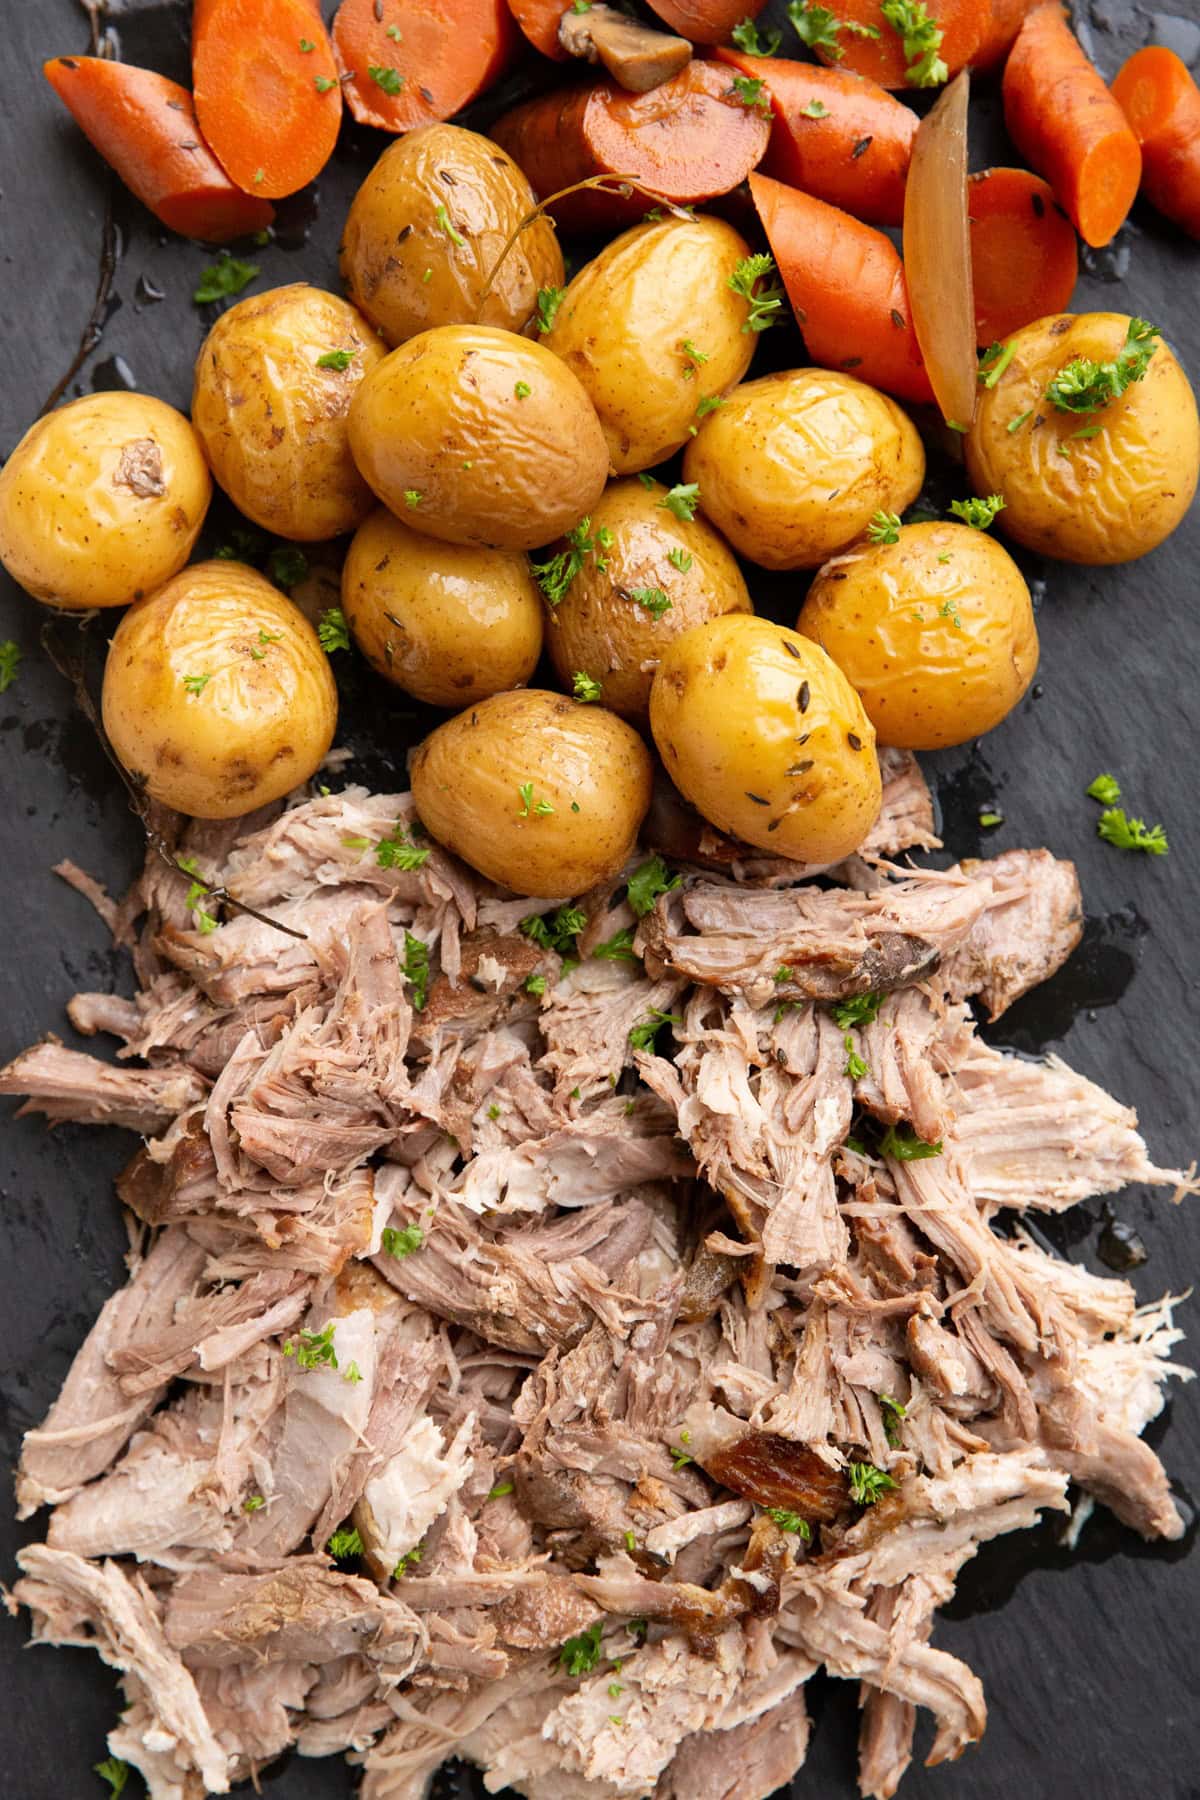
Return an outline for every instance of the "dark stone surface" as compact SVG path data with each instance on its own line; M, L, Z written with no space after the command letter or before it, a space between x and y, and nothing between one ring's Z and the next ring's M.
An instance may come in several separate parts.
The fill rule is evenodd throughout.
M1023 1049L1052 1048L1136 1107L1158 1160L1185 1163L1196 1150L1195 1075L1196 582L1200 537L1195 513L1171 543L1140 564L1106 571L1040 566L1042 669L1029 699L983 744L927 759L943 804L948 851L965 856L1019 844L1045 844L1079 862L1090 923L1084 947L1050 987L1017 1006L994 1035ZM1200 1732L1195 1695L1200 1576L1190 1545L1150 1549L1098 1511L1073 1556L1057 1545L1057 1525L987 1547L967 1573L935 1640L975 1665L987 1686L992 1721L983 1745L957 1768L912 1772L903 1789L909 1800L1112 1799L1200 1800ZM73 990L129 980L92 911L49 872L67 854L120 890L135 868L140 837L117 782L39 645L40 610L5 582L0 631L25 649L20 681L0 700L5 802L0 814L0 863L8 951L0 1057L65 1024L62 1006ZM86 20L72 0L6 0L0 213L0 455L11 449L69 363L92 303L108 181L101 166L39 78L43 58L86 47ZM67 1127L51 1135L32 1120L8 1127L0 1153L3 1456L12 1464L22 1430L41 1418L96 1310L120 1277L124 1233L110 1183L130 1144L118 1135ZM69 392L129 381L186 407L194 355L212 315L189 300L209 252L171 239L113 183L119 259L102 335ZM23 1653L16 1623L0 1632L9 1791L25 1800L69 1800L101 1791L91 1771L115 1711L115 1684L90 1653ZM1159 321L1195 377L1200 371L1199 253L1140 207L1115 250L1090 258L1075 304L1139 313ZM336 238L349 197L384 140L349 130L313 201L293 202L282 241L259 252L263 286L299 278L336 288ZM1197 1212L1133 1190L1114 1208L1144 1239L1150 1258L1132 1277L1144 1299L1185 1288L1200 1268ZM854 1692L848 1684L814 1682L815 1745L795 1793L837 1800L853 1794ZM1097 841L1086 784L1101 769L1116 772L1135 811L1169 826L1173 851L1165 860L1122 855ZM186 79L187 6L126 0L115 13L124 55ZM383 779L417 722L366 678L354 677L342 734ZM1136 46L1164 32L1195 54L1200 36L1149 8L1098 0L1084 24L1106 75ZM1200 1493L1200 1389L1177 1386L1152 1435L1183 1492ZM266 1792L297 1800L349 1795L353 1780L341 1764L290 1761L266 1777ZM1061 1253L1099 1270L1099 1206L1046 1225ZM975 167L1004 159L995 94L979 94ZM759 604L790 617L802 584L751 572ZM0 1577L11 1578L13 1550L39 1528L13 1526L6 1497L0 1504ZM763 340L759 367L804 360L792 328ZM481 1791L453 1774L436 1791L461 1796ZM976 815L994 804L1006 824L982 833Z

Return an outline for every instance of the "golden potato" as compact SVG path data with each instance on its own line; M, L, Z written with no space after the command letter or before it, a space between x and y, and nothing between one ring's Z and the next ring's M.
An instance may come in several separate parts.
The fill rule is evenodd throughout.
M756 339L747 328L747 302L729 288L729 279L749 248L732 226L711 216L639 224L611 242L570 282L545 342L579 377L600 416L615 473L634 473L659 462L683 446L706 413L699 409L737 384L749 368Z
M411 762L412 793L418 816L432 836L488 877L519 894L555 898L570 897L616 875L628 857L651 798L651 760L639 735L611 712L536 688L494 695L438 727L414 752Z
M717 828L760 849L808 863L833 864L856 849L879 814L882 790L873 729L855 692L831 659L812 641L766 619L729 614L696 627L668 645L652 685L650 727L669 776L687 799Z
M815 567L859 537L877 509L900 512L918 496L926 463L920 439L909 418L893 400L848 375L823 369L804 369L769 375L741 385L719 410L707 417L684 455L684 480L699 485L701 508L740 552L769 570Z
M992 388L981 387L976 417L966 440L966 467L978 495L1002 494L1007 504L998 521L1009 538L1046 555L1087 564L1112 564L1137 558L1159 545L1183 519L1195 494L1200 463L1200 423L1190 382L1167 344L1157 341L1142 379L1133 381L1120 396L1090 412L1060 410L1046 393L1052 382L1077 358L1101 365L1117 357L1126 345L1131 319L1122 313L1050 316L1025 327L1005 341L1013 354Z
M283 795L313 775L331 745L337 717L337 693L328 660L313 629L298 608L252 568L234 561L216 560L195 564L124 614L111 641L102 687L102 723L119 760L152 797L186 814L209 818L236 817Z
M753 607L737 562L719 535L701 519L679 519L664 504L667 488L632 479L611 484L592 513L589 528L594 549L586 554L560 602L550 607L546 643L558 674L569 690L578 671L600 683L604 705L636 722L645 721L654 669L667 643L695 625L726 612L753 612Z
M217 481L243 513L269 532L298 541L320 541L354 529L373 507L373 498L351 456L346 425L351 401L363 378L383 360L385 348L358 312L342 299L301 282L246 297L223 314L208 334L197 359L192 403L193 419ZM332 359L334 366L321 366L321 358Z
M992 729L1011 711L1028 687L1038 664L1038 639L1028 586L1009 554L985 532L954 522L900 526L895 543L864 543L838 557L818 573L801 610L797 629L825 649L857 692L881 742L908 749L935 749L956 745Z
M0 564L36 599L58 607L83 610L125 605L170 579L186 562L209 507L212 484L197 435L182 413L151 396L115 390L83 396L42 417L26 432L0 471Z
M358 467L382 502L421 532L449 542L527 550L548 543L587 515L602 493L609 463L603 435L590 399L564 363L540 345L497 328L462 325L425 331L390 353L360 386L350 412L350 442Z
M543 641L542 601L525 557L519 552L443 543L416 532L381 507L358 530L348 552L342 573L342 608L360 650L380 674L419 699L433 705L455 708L525 683L536 668Z
M525 174L498 144L462 127L443 123L412 130L386 149L357 192L346 221L340 253L341 274L349 297L391 347L435 325L478 322L520 332L534 315L538 290L560 287L564 278L563 259L551 221L542 214L523 231L503 260L480 313L479 304L486 282L514 231L538 204Z

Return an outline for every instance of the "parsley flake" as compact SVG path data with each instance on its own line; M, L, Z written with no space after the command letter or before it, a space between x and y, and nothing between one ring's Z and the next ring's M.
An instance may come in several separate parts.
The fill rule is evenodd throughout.
M898 1446L900 1435L900 1423L907 1415L906 1406L890 1396L881 1394L876 1397L883 1413L885 1433L889 1445L894 1448Z
M1120 783L1110 774L1105 773L1097 776L1086 789L1086 794L1108 808L1114 806L1121 796Z
M1142 819L1128 817L1123 808L1106 808L1098 821L1097 830L1099 836L1115 847L1123 850L1144 852L1154 855L1168 854L1169 846L1164 827L1160 824L1148 827Z
M406 506L409 510L414 510L419 507L423 496L421 491L414 488L404 490L404 498Z
M392 1580L400 1580L414 1567L422 1560L422 1547L417 1545L400 1556L393 1571Z
M561 1646L558 1659L560 1665L569 1676L578 1677L589 1674L600 1660L603 1620L596 1620L585 1632L569 1639Z
M325 1366L335 1369L339 1367L334 1342L335 1322L331 1321L318 1333L303 1329L299 1333L297 1338L286 1340L281 1349L285 1357L294 1358L299 1369L309 1371Z
M18 644L12 639L0 642L0 694L6 692L16 679L23 654Z
M931 1144L918 1137L908 1124L889 1126L880 1143L880 1154L898 1161L906 1162L923 1160L942 1155L943 1145L941 1139Z
M397 96L401 91L405 82L405 77L397 71L395 67L372 64L368 64L367 72L370 79L390 96ZM439 208L440 212L445 208Z
M757 253L740 260L726 282L729 288L748 302L749 312L741 331L760 333L776 323L784 295L783 287L775 280L770 280L764 288L757 285L775 273L774 259L766 253Z
M283 545L272 550L267 560L267 573L272 582L285 591L289 591L307 577L309 570L308 560L304 553L295 546Z
M668 553L668 560L675 569L681 573L685 573L692 567L693 557L691 553L684 550L677 546Z
M627 1036L631 1049L654 1052L656 1036L665 1024L682 1025L682 1018L652 1008L649 1015L631 1028Z
M317 92L321 94L327 93L339 85L335 77L319 76L314 79L314 86Z
M812 98L801 111L801 116L818 119L828 116L828 109L819 98Z
M94 1772L110 1785L110 1800L118 1800L125 1790L131 1771L131 1765L115 1756L111 1756L93 1766Z
M736 99L738 103L749 109L757 110L770 117L772 111L770 99L764 91L765 84L763 79L740 74L734 76L727 94Z
M539 332L545 334L552 330L557 313L566 294L566 288L543 288L538 291L536 299L536 313Z
M375 846L376 861L379 867L385 869L398 869L411 872L421 868L428 860L431 853L430 846L415 845L405 833L401 824L397 823L392 834L379 840Z
M349 631L344 613L341 608L329 608L322 613L317 627L319 642L328 655L341 650L349 650L351 646Z
M851 1032L847 1030L844 1034L844 1046L846 1053L845 1074L854 1081L869 1075L869 1067L856 1050Z
M633 948L635 933L633 927L626 927L619 930L608 940L594 948L592 952L593 958L603 960L626 961L632 964L640 961Z
M782 35L779 31L770 30L760 33L754 18L747 17L734 26L731 32L731 41L747 55L766 57L774 55L780 47Z
M554 806L546 798L534 799L534 789L532 781L519 784L518 792L521 803L517 816L521 818L527 818L531 816L547 816L554 812Z
M582 703L591 703L600 700L602 692L601 683L583 671L575 671L572 678L573 695L576 700Z
M892 1477L869 1462L855 1462L850 1464L848 1469L851 1499L856 1503L864 1506L874 1504L884 1492L895 1488L897 1484Z
M627 896L630 905L636 916L645 917L652 909L658 896L681 885L680 875L670 875L661 856L656 853L638 867L628 881Z
M880 509L873 515L866 528L866 535L872 542L886 544L897 544L902 522L898 514Z
M443 204L439 204L435 210L435 218L438 228L458 247L465 247L467 241L455 227L449 217L447 207Z
M1128 386L1144 378L1150 361L1159 343L1158 329L1143 318L1130 319L1125 342L1116 357L1101 363L1085 357L1075 358L1056 374L1045 390L1045 396L1058 410L1075 413L1089 413L1105 406L1125 392Z
M260 1494L250 1495L243 1503L242 1508L243 1513L251 1514L263 1508L266 1504L264 1496Z
M805 1543L811 1541L812 1533L810 1523L796 1512L783 1508L767 1508L767 1516L784 1532L800 1536Z
M993 494L985 498L975 497L951 502L949 511L970 528L983 531L989 528L1006 503L1001 494Z
M201 695L207 685L212 678L211 672L194 675L186 675L182 678L185 689L189 695L197 697Z
M514 389L515 397L520 400L530 397L532 390L529 384L523 381L516 381Z
M424 1241L424 1233L421 1227L414 1223L401 1228L385 1227L381 1237L381 1245L383 1253L400 1260L422 1248Z
M357 350L350 350L340 349L326 352L317 358L317 367L334 370L340 372L348 368L358 353Z
M360 1532L354 1527L343 1527L335 1531L328 1541L326 1547L328 1553L336 1559L341 1560L361 1555L364 1547Z
M193 295L194 302L199 305L208 304L241 293L260 273L259 265L242 261L234 257L227 251L222 251L215 263L203 271Z
M415 1011L420 1012L425 1008L430 978L429 947L407 929L405 935L405 956L402 966L402 972L411 989L411 1003Z
M566 547L543 562L531 561L530 568L548 603L553 607L560 604L576 575L580 573L589 554L600 572L608 569L606 553L613 545L613 534L607 527L602 527L592 534L590 517L585 517L564 535Z
M700 498L700 489L697 483L680 484L673 486L657 504L659 508L668 510L678 519L685 522L693 520Z
M660 587L638 588L629 590L629 597L638 605L647 610L656 621L668 610L672 608L672 601Z
M868 992L848 998L834 1005L832 1009L833 1017L838 1027L843 1030L874 1022L885 997L884 993Z
M996 341L982 354L977 378L982 385L989 390L995 387L1015 355L1015 344L1002 344Z
M884 18L902 38L907 80L915 87L935 86L945 82L949 75L948 66L939 53L943 39L943 33L924 5L913 0L882 0L880 10Z

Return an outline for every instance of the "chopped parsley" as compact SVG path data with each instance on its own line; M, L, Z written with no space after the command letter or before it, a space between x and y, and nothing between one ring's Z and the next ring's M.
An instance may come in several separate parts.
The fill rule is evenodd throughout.
M583 568L588 554L592 556L596 568L603 573L608 567L606 552L613 546L613 533L606 527L600 527L593 535L590 517L586 516L565 534L566 548L541 563L530 561L531 570L549 604L553 607L560 604L575 577Z
M788 16L800 39L811 49L824 51L835 60L841 60L844 54L838 36L838 22L835 15L828 9L812 4L807 0L790 0L787 10Z
M498 1103L493 1102L488 1106L486 1115L489 1120L493 1122L497 1121L501 1115L501 1109Z
M350 650L351 642L347 622L342 608L329 608L322 613L317 628L319 640L323 649L329 654L343 650Z
M693 520L700 498L700 489L697 483L680 484L673 486L657 504L659 508L668 510L678 519L685 522Z
M331 1321L318 1333L302 1329L296 1338L285 1341L281 1350L285 1357L294 1358L299 1369L311 1371L325 1365L336 1370L339 1366L334 1343L335 1322Z
M547 984L546 977L541 974L532 974L525 979L524 986L525 992L538 997L545 995Z
M1086 789L1086 794L1108 808L1114 806L1121 796L1121 786L1113 775L1105 773L1097 776Z
M583 671L575 671L572 678L573 697L582 703L590 703L600 700L602 692L601 683Z
M192 675L185 675L182 679L185 689L189 695L196 697L200 696L209 682L212 678L211 673Z
M763 79L740 74L734 76L728 94L736 98L739 104L770 116L772 111L770 99L764 92L765 83Z
M435 220L438 227L457 247L465 247L467 240L458 231L449 217L447 207L443 204L439 204L435 210Z
M774 974L773 979L776 985L781 985L791 980L794 971L791 965L780 964Z
M199 305L209 304L241 293L260 273L259 265L243 261L234 257L227 251L222 251L216 262L203 271L193 295L194 302Z
M1123 808L1105 808L1098 822L1097 829L1098 835L1107 842L1122 850L1139 851L1154 855L1168 854L1169 846L1164 827L1160 824L1148 827L1142 819L1128 817Z
M326 1547L329 1554L339 1560L360 1556L364 1548L361 1535L356 1527L342 1527L335 1531L328 1541Z
M422 1547L417 1545L401 1555L392 1573L392 1580L400 1580L422 1560Z
M907 1406L890 1396L881 1394L877 1398L883 1414L885 1434L889 1445L894 1448L898 1446L900 1435L900 1423L907 1415Z
M1150 361L1160 341L1157 329L1143 318L1130 319L1125 342L1116 357L1102 363L1083 357L1075 358L1056 374L1045 390L1045 396L1058 410L1075 413L1091 413L1108 404L1125 392L1128 386L1144 378Z
M1014 417L1007 425L1006 430L1009 435L1013 434L1032 417L1033 409L1029 409L1024 412Z
M987 389L994 388L1009 365L1015 353L1015 345L1011 343L1005 345L997 341L981 354L978 378L979 382Z
M998 827L1004 823L1004 815L994 811L981 811L978 816L978 822L981 827L987 829Z
M976 497L953 501L949 507L950 513L972 529L986 531L1006 504L1003 496L995 493L985 498Z
M916 88L942 84L949 78L948 66L939 54L944 36L935 19L928 14L925 5L911 0L882 0L880 10L884 18L902 38L907 80Z
M118 1800L125 1790L131 1771L131 1765L123 1760L111 1755L103 1761L93 1765L94 1772L110 1785L110 1800Z
M680 347L688 361L684 371L684 377L689 380L693 378L697 369L709 360L709 354L700 350L691 339L683 339Z
M880 1154L898 1161L906 1162L923 1160L941 1155L944 1149L941 1139L931 1144L924 1141L906 1124L898 1126L893 1124L889 1126L879 1145Z
M396 1259L401 1259L414 1253L422 1247L424 1242L424 1233L421 1227L413 1222L401 1228L385 1227L382 1233L381 1243L383 1252Z
M517 816L523 818L533 816L546 816L552 814L555 810L551 802L544 798L534 799L534 789L532 781L519 784L518 792L521 803Z
M593 959L635 962L639 961L633 947L635 934L634 927L624 927L616 932L613 937L596 947L592 952Z
M515 383L514 390L515 396L519 401L529 397L532 391L531 387L528 383L519 380Z
M394 67L368 63L367 71L369 78L389 96L396 96L401 92L406 78ZM438 208L440 213L445 208Z
M796 1512L783 1508L767 1508L767 1515L782 1531L800 1536L805 1543L811 1542L812 1534L810 1523Z
M16 678L23 654L18 644L12 639L0 642L0 693L6 692Z
M335 77L319 76L314 79L314 87L318 93L325 94L337 87L338 83Z
M701 396L695 410L697 418L703 418L712 412L722 407L725 403L724 397L716 394Z
M869 1067L856 1050L851 1032L847 1030L844 1034L844 1046L846 1053L845 1074L853 1080L861 1079L869 1074Z
M411 510L416 509L420 504L423 496L421 491L414 488L404 490L404 500L407 508Z
M627 1036L631 1049L654 1052L656 1036L664 1025L682 1025L682 1018L652 1008L648 1016L633 1026Z
M430 847L415 845L405 833L401 824L397 823L392 834L379 840L375 846L376 862L383 869L398 869L406 871L413 871L420 868L427 862L431 852Z
M955 628L962 630L962 620L956 604L952 598L948 598L938 607L938 617L949 619Z
M845 1030L851 1027L874 1022L885 997L883 993L867 992L837 1003L832 1008L833 1018L840 1029Z
M828 116L828 109L820 99L812 98L802 110L801 116L816 119Z
M693 1462L693 1458L685 1449L676 1447L669 1447L673 1468L679 1470Z
M639 866L628 880L627 895L632 910L639 918L644 917L651 911L658 896L680 885L681 879L679 875L670 875L661 856L656 853Z
M869 1462L855 1462L850 1464L848 1469L851 1498L855 1503L866 1506L874 1504L884 1492L895 1488L897 1484L892 1477Z
M774 55L780 47L782 34L770 29L761 34L754 19L747 17L734 26L731 32L731 41L747 55L766 57Z
M301 52L307 54L312 52L315 48L315 42L304 37L299 38L299 48Z
M898 514L880 509L874 514L866 527L866 535L872 542L886 544L897 544L902 522Z
M774 259L766 253L756 253L740 260L726 282L729 288L748 302L749 312L741 331L760 333L776 323L783 299L783 287L773 279L760 289L757 284L775 273Z
M543 288L538 291L536 298L536 313L539 332L545 334L552 330L557 313L566 294L566 288Z
M326 352L317 358L317 367L341 372L348 368L358 353L357 350L338 349Z
M506 1496L514 1492L514 1483L510 1480L506 1480L494 1485L486 1497L487 1501L492 1501Z
M522 919L519 928L523 935L542 948L555 951L562 956L574 955L577 951L576 935L586 926L588 919L586 912L580 908L566 904L558 908L553 914L545 915L531 914Z
M558 1659L560 1665L570 1677L578 1677L588 1674L594 1669L600 1659L603 1620L596 1620L585 1632L569 1639L561 1646Z
M400 27L394 23L387 25L386 32L386 36L394 42L402 42L402 33Z
M411 989L411 1004L418 1013L425 1007L430 979L429 947L421 940L406 929L405 934L405 957L400 969Z
M660 618L665 611L672 608L672 602L663 589L656 587L629 589L629 597L637 604L647 610L656 621Z
M264 1496L260 1494L250 1495L243 1503L242 1508L243 1513L251 1514L263 1508L266 1504Z
M267 560L267 574L274 584L287 592L305 579L309 571L308 560L304 553L295 546L283 545L272 550Z
M691 553L685 551L677 546L668 553L668 560L675 569L681 573L685 573L692 567L693 557Z

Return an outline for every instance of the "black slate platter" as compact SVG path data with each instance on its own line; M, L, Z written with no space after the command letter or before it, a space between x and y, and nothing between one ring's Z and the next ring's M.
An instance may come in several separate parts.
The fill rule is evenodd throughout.
M1041 672L1020 709L983 744L924 759L941 801L948 858L1041 843L1078 862L1089 920L1083 946L1054 982L1016 1006L991 1036L1023 1051L1052 1050L1135 1106L1158 1161L1184 1165L1197 1151L1195 900L1199 521L1196 510L1171 542L1141 563L1111 571L1025 564L1040 601ZM912 1800L1200 1799L1200 1714L1196 1702L1200 1576L1191 1529L1181 1545L1150 1548L1099 1510L1069 1552L1058 1521L983 1549L937 1628L936 1642L980 1671L992 1717L983 1745L955 1768L911 1772L901 1791ZM67 395L116 384L140 387L186 408L195 353L214 313L190 300L208 252L167 236L107 175L39 77L44 58L87 47L87 19L73 0L2 0L6 101L0 120L0 456L7 455L70 366L93 305L107 206L111 206L114 275ZM120 892L138 865L141 831L70 692L39 647L40 609L0 580L0 639L14 637L25 652L19 680L0 701L5 806L0 809L0 877L7 948L0 1058L53 1029L72 1041L62 1008L73 990L130 983L97 916L50 872L67 855ZM3 1462L14 1464L22 1431L41 1419L101 1302L121 1279L125 1234L110 1182L132 1145L118 1133L9 1123L0 1153L0 1419ZM103 1790L93 1773L118 1700L113 1680L87 1652L22 1652L23 1624L0 1630L6 1787L19 1800L75 1800ZM1200 377L1200 253L1140 206L1114 247L1086 258L1075 306L1139 313L1161 324L1195 380ZM385 139L349 128L316 191L288 204L276 242L258 252L262 287L298 279L337 289L336 244L348 201ZM1150 1251L1134 1279L1143 1300L1183 1289L1200 1274L1200 1223L1193 1207L1133 1189L1114 1208ZM366 780L402 781L403 752L424 723L360 672L344 686L342 735ZM1076 23L1106 76L1142 42L1169 41L1200 68L1200 5L1183 0L1176 18L1116 0L1095 0ZM854 1794L855 1693L851 1685L817 1679L810 1687L815 1743L792 1793L835 1800ZM123 56L187 81L187 5L120 0L111 16ZM1169 827L1171 855L1149 860L1100 844L1085 786L1101 769L1116 772L1136 811ZM1162 1451L1190 1519L1189 1493L1200 1496L1200 1388L1177 1385L1149 1437ZM349 1796L354 1781L343 1765L290 1759L263 1777L266 1792L293 1800ZM1100 1207L1041 1222L1059 1253L1102 1272ZM995 92L979 92L973 167L1007 161ZM791 620L798 584L748 572L759 607ZM15 1549L39 1531L12 1523L7 1480L0 1495L0 1578L11 1579ZM791 325L762 340L759 368L802 363L803 349ZM482 1794L475 1776L452 1770L434 1788L445 1800ZM931 478L937 500L964 489L947 466ZM231 515L215 507L207 544L227 534ZM1003 826L983 831L980 810L1002 812Z

